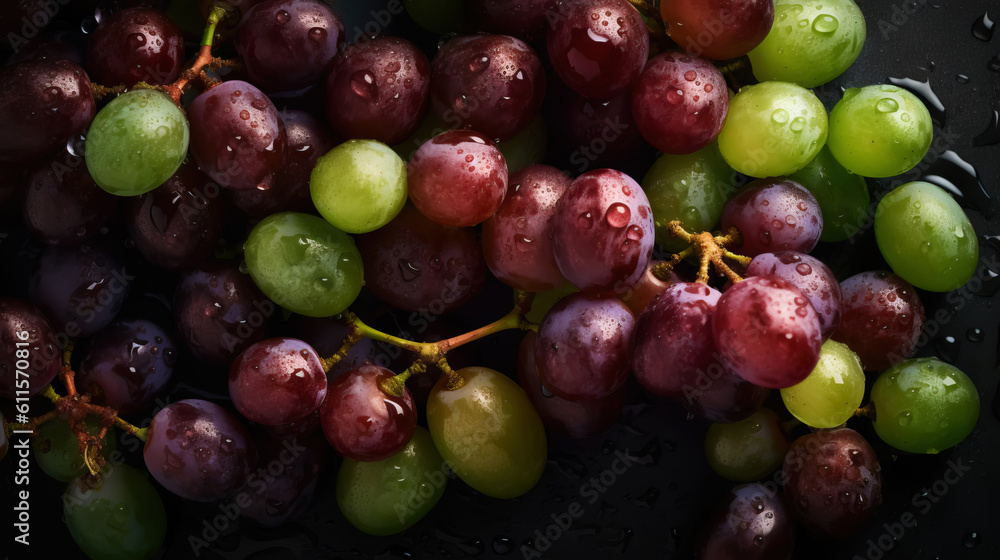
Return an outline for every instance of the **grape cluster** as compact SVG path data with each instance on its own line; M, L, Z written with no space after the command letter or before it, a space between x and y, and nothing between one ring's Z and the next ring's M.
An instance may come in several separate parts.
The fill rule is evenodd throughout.
M412 37L349 30L339 12L320 0L114 0L100 3L96 28L41 37L0 69L0 181L18 185L15 197L0 183L0 212L11 219L27 265L12 271L0 296L0 386L5 430L32 429L35 462L48 476L65 484L63 518L74 541L88 558L157 558L169 533L165 499L225 504L254 526L276 527L300 516L329 484L344 522L371 536L397 535L421 521L459 479L478 501L529 496L551 464L550 439L595 437L614 426L629 403L650 401L687 410L714 474L734 483L689 549L698 559L791 559L798 531L829 539L858 534L882 503L881 455L865 438L909 454L936 454L960 444L977 426L980 398L971 377L935 356L915 357L926 321L923 296L962 289L977 271L980 235L950 193L927 181L902 182L872 206L876 256L860 272L827 257L862 227L872 203L867 180L907 174L926 157L933 139L932 115L918 96L894 84L848 88L829 112L815 90L843 73L863 51L866 22L854 0L533 0L403 1ZM528 331L505 347L507 372L461 347L504 330ZM132 455L122 452L118 429L145 441ZM485 326L482 319L510 302L514 310ZM782 489L764 484L777 471Z

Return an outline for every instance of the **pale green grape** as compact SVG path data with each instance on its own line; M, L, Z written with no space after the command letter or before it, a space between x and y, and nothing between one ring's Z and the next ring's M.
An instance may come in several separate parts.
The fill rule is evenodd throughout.
M942 189L932 184L918 181L901 185L882 198L876 211L874 225L877 243L883 256L895 273L916 287L931 291L944 292L956 289L966 284L974 273L978 263L978 239L969 218L955 200Z
M350 233L364 233L376 230L391 221L401 210L407 199L406 165L400 157L383 143L372 140L354 139L340 144L318 159L310 177L310 190L313 203L324 218L338 229Z
M257 224L250 233L244 246L247 268L256 285L274 302L293 312L308 316L323 317L335 315L346 309L357 297L363 284L363 268L360 255L352 238L319 217L296 212L285 212L271 215Z
M370 462L360 462L345 458L340 468L337 480L337 503L343 515L354 527L368 534L381 536L398 533L413 525L427 514L444 494L449 472L428 431L418 425L410 441L400 452L382 461Z
M835 159L826 145L808 165L788 177L806 187L815 197L820 206L823 217L823 229L820 240L827 242L844 241L860 232L870 205L869 191L864 177L854 174L847 170Z
M110 102L97 113L88 131L85 148L85 158L89 172L99 186L112 194L123 196L136 196L155 189L174 174L187 155L190 131L186 117L166 94L153 90L136 89L122 94Z
M712 469L722 477L735 482L748 482L760 480L780 466L784 460L788 447L788 440L776 414L768 408L761 408L745 419L731 423L713 423L706 432L705 451L707 460Z
M79 441L65 420L57 418L39 425L37 437L32 438L32 449L34 457L41 469L49 476L62 482L68 482L87 472L79 446ZM106 459L116 450L115 429L109 429L102 443L102 454ZM100 421L95 417L91 416L84 421L88 433L94 435L99 433L101 426Z
M806 425L816 428L831 428L839 426L853 416L863 399L865 387L865 374L858 357L847 345L830 339L822 344L819 361L811 373L801 382L793 386L781 389L781 396L789 412Z
M753 177L767 177L789 175L806 166L819 152L826 142L828 129L827 113L822 103L810 90L788 82L766 82L741 88L731 101L725 124L718 138L719 149L726 161L733 169Z

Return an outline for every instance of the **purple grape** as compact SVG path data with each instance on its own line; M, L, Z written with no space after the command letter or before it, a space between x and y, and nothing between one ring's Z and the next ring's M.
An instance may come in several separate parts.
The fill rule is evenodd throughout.
M698 556L699 560L790 560L794 551L795 535L795 519L786 508L781 498L775 491L760 483L754 482L733 487L719 504L702 539Z
M613 169L599 169L584 174L576 178L560 199L552 223L553 248L557 265L565 277L581 290L589 292L624 292L637 282L644 271L652 254L654 240L653 217L647 197L641 188L631 177Z
M246 418L256 423L271 426L285 424L299 420L319 409L327 393L327 378L320 357L312 347L300 340L289 338L273 338L260 341L248 347L236 359L229 371L229 391L235 407Z
M276 527L305 512L314 496L321 474L325 473L329 463L330 447L318 434L311 436L296 435L277 438L263 430L257 430L253 435L259 458L256 470L248 479L247 483L232 500L237 504L241 517L264 527Z
M153 322L139 319L114 322L94 336L77 371L76 382L78 390L91 395L94 403L114 408L121 414L131 414L149 407L155 399L163 394L171 381L177 356L175 345L170 335L162 328Z
M721 215L721 224L724 231L736 226L742 236L742 244L736 252L752 257L765 252L794 251L808 254L818 243L823 227L823 217L818 202L811 192L797 182L787 179L763 178L749 183L728 200Z
M334 129L341 137L373 139L391 145L404 141L419 128L428 108L431 68L427 57L412 43L403 38L383 36L351 45L335 60L333 68L326 80L326 114Z
M0 297L0 397L7 399L24 398L37 394L58 375L61 364L60 348L52 327L41 311L29 303L9 297Z
M477 24L477 28L488 32L513 36L525 42L533 44L544 39L549 25L549 16L555 13L558 8L559 0L470 0L468 4L472 17Z
M188 109L188 117L191 124L190 151L195 161L207 175L224 187L236 189L268 189L273 185L274 176L284 163L287 141L285 128L273 102L256 87L244 81L233 80L209 89L194 99Z
M716 359L694 379L694 383L684 387L683 404L688 411L697 416L716 423L728 423L737 422L750 416L760 409L770 393L769 389L748 381L725 367Z
M230 496L244 485L258 459L257 451L248 431L232 413L216 404L198 399L188 399L168 404L155 415L149 427L143 453L145 464L151 475L168 490L186 499L205 502L219 500Z
M635 322L634 316L627 306L615 297L580 293L574 293L557 302L546 315L539 327L535 350L535 363L541 383L555 395L574 402L584 402L608 396L623 386L628 376L629 368L629 354Z
M166 85L175 81L183 69L185 58L184 42L179 29L166 15L154 9L135 7L114 12L90 35L87 51L87 67L96 81L107 86L121 85L130 86L140 82L156 85Z
M775 253L763 253L755 256L745 271L746 276L758 276L773 275L781 277L794 285L802 291L817 312L821 323L823 340L830 338L840 321L843 303L843 298L840 284L829 268L815 257L792 251L784 251Z

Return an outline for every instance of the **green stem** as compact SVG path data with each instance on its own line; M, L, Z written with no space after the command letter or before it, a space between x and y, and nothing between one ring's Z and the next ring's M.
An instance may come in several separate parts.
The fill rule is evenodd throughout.
M402 397L405 386L405 382L414 374L422 373L426 371L426 366L418 359L408 368L403 372L390 378L384 379L379 383L379 387L384 393L398 397Z

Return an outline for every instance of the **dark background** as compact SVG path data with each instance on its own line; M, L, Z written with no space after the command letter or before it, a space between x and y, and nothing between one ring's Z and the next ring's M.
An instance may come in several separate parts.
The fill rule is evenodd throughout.
M866 420L854 419L847 424L865 435L875 448L882 463L884 502L875 521L853 539L820 542L800 531L794 559L994 559L1000 557L1000 396L998 392L998 304L1000 245L1000 222L994 210L1000 187L1000 137L984 135L1000 108L1000 36L987 42L972 35L973 24L992 8L991 19L1000 19L1000 7L995 0L858 1L868 23L868 40L858 61L840 78L816 91L829 108L840 98L841 89L906 78L926 83L923 89L935 93L944 111L936 111L935 146L922 165L900 179L937 176L948 180L980 236L981 274L987 280L959 298L920 292L929 318L942 309L944 321L928 321L918 355L936 355L967 372L980 390L981 414L976 430L959 445L936 456L907 456L882 445ZM441 502L418 524L396 537L370 537L355 530L341 517L334 499L335 464L323 478L316 504L302 517L278 529L267 529L235 524L199 557L215 559L412 558L526 558L520 550L577 501L585 513L544 552L543 558L691 558L698 533L714 503L730 486L708 468L701 450L706 423L689 418L677 404L656 401L636 390L619 423L600 436L577 441L550 436L549 464L539 485L522 498L501 501L480 495L458 480L452 480ZM32 545L28 552L7 540L1 549L12 558L39 558L62 552L70 559L80 555L61 520L61 484L52 482L35 466L32 481ZM185 502L160 489L171 519L163 559L194 558L188 539L202 534L203 522L221 513L217 506ZM816 249L841 278L860 271L885 267L870 231L853 240ZM478 342L468 353L481 363L515 376L516 334L507 333ZM344 18L349 38L391 2L341 0L333 5ZM579 487L614 464L619 451L635 461L592 505ZM505 292L496 286L477 303L485 309L480 317L460 315L452 320L472 328L505 312ZM889 552L871 548L907 512L918 522L895 539ZM394 16L385 34L412 34L414 26L405 14ZM191 380L176 390L171 401L199 392L215 394L218 386L201 387ZM942 145L976 169L977 178L941 157ZM941 483L954 462L970 469L952 485ZM895 179L869 182L874 198L901 181ZM2 461L2 485L13 486L9 458ZM434 38L424 33L417 38L432 49ZM933 492L935 482L947 492L939 498Z

